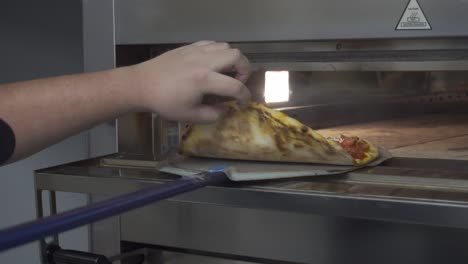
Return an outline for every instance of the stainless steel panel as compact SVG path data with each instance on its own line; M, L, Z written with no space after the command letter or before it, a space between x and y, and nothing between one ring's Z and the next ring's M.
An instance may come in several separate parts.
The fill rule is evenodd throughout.
M424 61L414 62L411 61L407 62L301 62L287 63L283 62L269 63L253 63L254 69L278 71L284 70L295 71L373 71L371 72L378 71L466 71L468 68L468 61Z
M244 208L316 215L367 219L462 228L468 229L468 193L465 187L438 186L441 182L434 183L434 179L427 185L408 185L406 181L400 184L394 182L388 183L385 177L382 181L369 181L364 178L359 180L360 175L356 172L345 177L304 180L304 179L236 184L232 187L228 186L214 186L175 197L171 201L209 205L217 205L229 208ZM115 195L133 191L152 184L159 184L178 177L165 174L160 174L149 168L144 169L97 167L89 166L66 166L39 172L36 178L37 188L40 189L108 195ZM462 161L424 160L392 159L394 166L382 167L404 176L408 172L407 180L414 181L426 175L435 175L440 178L455 177L460 180L466 180L467 175L466 171L467 163ZM359 172L367 174L367 178L373 175L372 170L362 170ZM386 173L380 172L375 175L375 179Z
M253 42L233 43L230 45L241 50L246 53L284 53L299 52L303 53L308 52L357 51L413 51L436 50L466 50L468 47L468 38L433 38L415 39L391 39L345 40L321 41L280 42Z
M313 260L317 263L326 263L332 252L331 245L334 239L330 225L332 218L328 219L313 216L233 208L225 208L217 206L202 206L195 204L179 204L171 202L164 202L126 214L122 216L122 239L128 241L210 252L243 256L305 263L309 263Z
M151 113L135 113L133 114L129 114L119 117L118 122L118 141L119 153L130 155L140 155L152 160L161 160L165 158L171 153L176 152L179 143L180 133L180 126L178 122L173 122L167 121L155 114Z
M464 246L468 241L468 230L391 223L383 221L372 221L348 218L311 215L233 208L164 202L131 212L122 216L122 239L126 241L201 251L208 253L218 253L232 255L240 258L256 258L263 259L265 263L277 263L283 261L290 263L319 263L323 264L346 263L426 263L463 263L468 256Z
M154 147L153 148L154 134L153 130L154 126L154 115L151 113L131 113L118 118L118 139L117 139L119 151L120 153L144 155L151 158L153 157Z
M265 41L345 39L432 37L468 36L468 19L465 14L468 9L468 2L463 0L418 0L433 30L394 31L408 2L407 0L385 1L359 0L351 1L329 0L299 0L293 1L271 0L250 0L230 1L208 0L194 1L172 0L140 0L134 1L116 0L116 44L136 44L189 42L204 39L210 39L234 42L241 41Z
M257 259L264 263L322 263L329 264L350 262L369 263L446 263L447 259L452 263L461 263L468 257L468 253L463 248L468 241L468 191L466 182L468 178L468 163L464 161L409 159L396 158L381 166L335 177L307 179L296 179L230 184L208 187L120 215L120 235L115 224L101 226L107 230L98 238L100 247L104 247L107 239L114 241L119 235L121 240L140 243L144 246L164 247L199 252L209 255L224 254L242 260ZM42 170L36 174L37 188L73 192L82 192L110 196L133 191L151 185L169 181L178 177L157 173L153 168L158 165L155 161L132 160L129 156L114 156L104 159L98 159Z
M117 139L118 149L120 153L124 153L138 155L144 155L150 159L154 159L155 147L155 132L159 129L156 129L157 117L151 113L129 113L119 117L117 121L117 131L118 137ZM116 66L119 67L131 65L150 59L150 49L145 46L140 46L138 47L128 47L124 48L120 47L116 47Z
M117 217L113 217L97 222L90 225L90 244L91 252L104 255L109 257L119 255L121 252L120 242L121 240L121 236L120 232L121 228L121 223L120 218L118 215ZM91 203L96 203L111 197L105 196L95 195L91 195ZM120 262L116 262L119 264Z
M243 51L252 63L255 69L260 70L318 71L459 71L468 69L468 38L448 38L446 39L402 39L380 40L350 40L328 41L281 42L235 43L231 45Z
M115 67L115 52L114 29L114 0L102 0L98 1L90 0L82 0L83 10L83 52L84 68L86 72L105 70L111 69Z

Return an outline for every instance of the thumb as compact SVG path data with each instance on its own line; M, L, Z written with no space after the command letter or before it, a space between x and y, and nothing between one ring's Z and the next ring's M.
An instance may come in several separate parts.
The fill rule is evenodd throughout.
M193 109L192 113L193 117L192 121L198 123L212 123L217 121L225 111L222 107L218 107L214 105L200 105Z

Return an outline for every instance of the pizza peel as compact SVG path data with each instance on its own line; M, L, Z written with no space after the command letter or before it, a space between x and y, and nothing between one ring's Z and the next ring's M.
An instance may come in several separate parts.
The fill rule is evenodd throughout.
M368 164L363 166L351 166L329 165L318 164L274 162L248 161L189 157L177 156L167 160L159 164L157 169L160 171L181 176L189 176L209 170L211 168L219 166L225 166L230 168L227 177L232 181L271 180L298 177L307 177L333 175L346 173L352 171L366 167L376 166L391 158L391 154L383 148L379 148L379 158Z
M242 161L232 160L205 159L186 157L178 157L160 163L157 169L162 172L181 175L181 179L155 185L145 189L115 197L104 201L79 208L0 230L0 251L16 247L23 244L107 218L159 201L173 197L179 194L199 189L209 185L217 185L230 181L239 181L260 180L310 176L336 175L358 169L363 167L321 165L317 164L300 164ZM389 152L379 148L380 158L365 166L375 166L391 157Z

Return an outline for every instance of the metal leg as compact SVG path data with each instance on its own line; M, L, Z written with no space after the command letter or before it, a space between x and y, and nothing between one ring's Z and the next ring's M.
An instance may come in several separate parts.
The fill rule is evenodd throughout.
M54 215L57 214L57 209L56 192L54 191L49 191L49 201L50 215ZM53 243L59 244L58 234L57 234L53 236L52 244Z
M120 255L121 251L120 244L120 217L114 217L109 219L91 224L90 229L90 248L91 252L107 256L115 256ZM36 192L36 212L37 218L42 218L49 215L53 215L57 213L57 208L56 191L40 190L39 188ZM40 241L40 249L43 256L46 249L47 245L53 243L59 245L59 239L58 234L49 238L45 238ZM95 203L105 199L108 199L109 197L104 196L90 195L90 203ZM45 203L49 206L48 215L45 211ZM41 263L46 264L47 260L42 257ZM119 264L120 261L113 262ZM43 197L47 194L47 198Z
M90 240L91 252L102 255L107 256L116 256L121 254L121 249L120 244L121 240L120 229L120 217L113 217L108 219L91 224L90 229ZM110 198L107 196L95 195L91 195L90 198L91 203L95 203ZM120 263L118 260L115 264L116 263Z
M42 218L46 215L44 211L44 202L43 195L44 195L46 191L49 195L48 194L49 214L47 215L52 215L57 213L57 206L56 195L55 191L42 190L38 189L37 191L36 189L36 215L38 219ZM59 243L58 234L51 237L53 238L49 241L45 238L41 239L40 244L40 251L42 256L41 261L43 263L47 263L46 259L43 258L45 250L46 250L47 244L52 243L58 244Z
M36 190L36 216L38 219L43 217L44 215L43 209L42 192L44 191L40 190ZM39 251L40 249L41 259L41 263L45 264L46 262L44 258L42 256L43 256L43 252L45 252L46 244L45 238L40 241L39 240L40 246Z

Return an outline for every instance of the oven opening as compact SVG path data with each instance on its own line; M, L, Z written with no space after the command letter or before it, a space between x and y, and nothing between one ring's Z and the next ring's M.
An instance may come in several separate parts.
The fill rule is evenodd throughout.
M289 71L266 71L265 74L264 99L266 103L273 103L288 102L290 94L289 81Z
M357 135L389 150L396 157L468 160L468 78L466 72L315 72L289 71L290 96L288 102L269 102L257 91L255 100L264 101L271 107L278 109L308 125L325 136L332 137L342 134ZM252 90L261 89L262 73L257 71L251 78L248 85Z
M323 135L331 137L343 134L357 135L389 150L396 157L468 160L468 74L464 71L330 71L302 70L292 65L275 61L275 69L258 68L253 73L247 83L254 101L262 102L295 118L316 130ZM152 113L140 113L119 118L119 152L151 156L155 159L162 159L170 153L176 151L180 137L184 129L184 124L175 124L161 120ZM160 44L156 45L122 45L116 47L116 56L117 66L131 65L151 58L182 44ZM206 103L220 99L207 97Z

